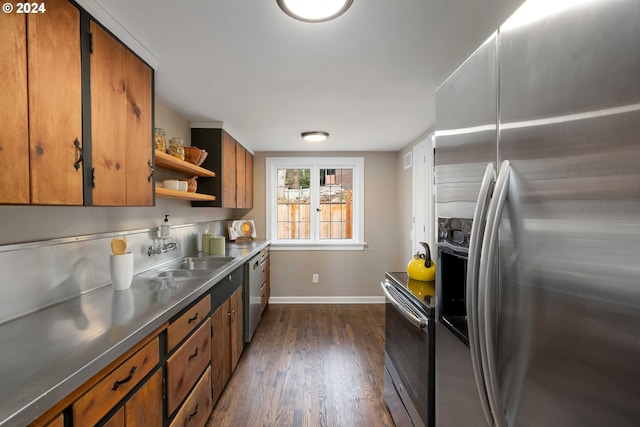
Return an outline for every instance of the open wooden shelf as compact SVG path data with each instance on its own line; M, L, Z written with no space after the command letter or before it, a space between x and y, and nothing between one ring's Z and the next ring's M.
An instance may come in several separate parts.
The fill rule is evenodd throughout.
M205 194L190 192L179 191L167 189L160 187L156 187L156 197L163 198L168 198L185 200L196 201L215 201L217 197Z
M215 172L209 170L177 158L163 152L155 150L155 155L156 167L167 169L183 173L187 175L194 175L200 177L214 177L216 176Z

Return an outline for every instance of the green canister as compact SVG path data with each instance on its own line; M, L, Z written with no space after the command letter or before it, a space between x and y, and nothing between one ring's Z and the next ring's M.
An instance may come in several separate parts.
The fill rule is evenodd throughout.
M208 228L202 235L202 253L205 254L209 253L210 241L211 240L213 236L210 232Z
M221 235L216 233L216 234L212 236L209 242L209 255L225 255L225 237L221 236Z

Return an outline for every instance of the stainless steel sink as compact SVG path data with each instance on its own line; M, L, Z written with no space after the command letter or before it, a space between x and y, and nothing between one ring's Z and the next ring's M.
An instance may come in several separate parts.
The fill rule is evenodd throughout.
M159 273L154 277L163 278L184 278L199 277L208 275L211 273L208 271L199 270L179 269L169 269L171 270L166 270Z
M185 270L215 270L220 268L231 262L236 258L233 257L187 257L179 264L174 268Z

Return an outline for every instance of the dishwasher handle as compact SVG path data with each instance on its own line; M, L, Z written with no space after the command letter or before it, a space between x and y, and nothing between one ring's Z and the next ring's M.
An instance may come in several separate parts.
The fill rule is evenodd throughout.
M413 307L414 304L399 292L398 289L388 282L381 282L381 287L386 298L399 312L417 328L425 330L429 324L429 319L425 316L421 314L417 308Z
M254 273L259 269L260 265L260 260L258 255L256 255L248 261L250 267L250 271L249 272L253 274Z

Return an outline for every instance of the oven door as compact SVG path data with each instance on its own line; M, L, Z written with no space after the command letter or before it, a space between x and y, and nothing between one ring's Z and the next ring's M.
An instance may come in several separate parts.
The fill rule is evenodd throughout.
M434 321L406 291L393 285L388 280L380 284L386 297L385 312L385 401L398 427L409 426L433 427L434 423L434 338Z

